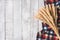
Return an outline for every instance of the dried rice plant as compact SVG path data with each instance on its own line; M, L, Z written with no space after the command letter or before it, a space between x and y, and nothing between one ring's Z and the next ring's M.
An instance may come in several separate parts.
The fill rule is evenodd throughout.
M54 4L49 5L51 4L49 4L45 6L40 9L39 9L38 13L35 17L39 19L40 20L41 20L47 24L53 29L59 40L60 40L60 36L59 35L57 26L56 22L57 18L57 12L55 11L57 11L55 6L54 5Z

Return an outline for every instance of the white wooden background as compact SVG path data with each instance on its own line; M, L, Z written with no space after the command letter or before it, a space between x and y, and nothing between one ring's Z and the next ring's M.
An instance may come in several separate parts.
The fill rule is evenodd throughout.
M41 8L44 4L43 0L0 0L0 40L36 40L36 33L43 28L40 27L42 26L41 21L39 21L33 18L33 17L36 13L38 10L40 6Z

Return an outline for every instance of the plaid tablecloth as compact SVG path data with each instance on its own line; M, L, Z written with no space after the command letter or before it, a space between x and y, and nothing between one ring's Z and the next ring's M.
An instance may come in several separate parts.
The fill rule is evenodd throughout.
M40 40L38 39L43 40L58 40L57 36L56 35L53 30L49 27L50 26L44 23L42 23L43 29L39 32L37 34L37 39L35 40Z
M48 24L44 23L42 23L42 30L39 32L37 34L36 40L59 40L53 30L50 28ZM60 7L60 0L44 0L44 5L49 4L53 4L58 7L59 6ZM57 9L58 18L57 21L57 27L60 28L60 8L58 8ZM60 35L60 31L59 29L59 33Z

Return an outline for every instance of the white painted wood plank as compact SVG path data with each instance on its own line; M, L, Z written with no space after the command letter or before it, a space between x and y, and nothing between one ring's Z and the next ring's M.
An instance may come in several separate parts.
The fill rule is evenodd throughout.
M31 23L30 18L31 20L30 15L30 0L22 0L22 21L23 33L23 40L31 40L30 33L30 21Z
M13 17L14 14L13 9L13 1L11 0L7 0L6 3L6 40L13 40L13 30L14 26L13 23L14 21L13 22L14 18L13 20L14 15Z
M14 0L14 40L23 40L22 29L23 31L22 27L23 29L22 24L22 16L21 18L22 15L21 10L22 12L21 7L21 0Z
M42 7L44 6L44 0L39 0L38 3L38 8L39 6L38 10ZM42 29L42 22L43 21L39 20L39 31L43 30Z
M36 35L38 31L39 23L38 25L38 20L37 20L34 18L33 18L36 14L38 10L38 0L31 0L31 40L36 40Z
M4 40L5 38L5 32L4 29L5 27L4 24L5 26L4 22L5 24L4 17L4 0L0 0L0 40Z
M33 36L34 24L34 17L33 19L34 14L33 9L34 11L34 2L35 1L31 0L30 4L31 6L30 10L31 10L30 16L31 14L31 20L30 18L31 22L31 28L30 26L31 30L30 28L31 32L31 40L33 40Z

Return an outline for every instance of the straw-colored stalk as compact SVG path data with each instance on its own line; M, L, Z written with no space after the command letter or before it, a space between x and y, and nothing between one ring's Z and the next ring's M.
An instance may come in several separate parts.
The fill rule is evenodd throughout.
M58 7L54 6L54 4L52 4L52 12L55 19L54 18L55 21L56 26L57 24L57 8Z
M52 9L51 7L51 4L48 4L49 8L50 13Z
M56 11L55 16L55 20L57 26L57 17L58 19L57 11L57 7L55 7L55 13Z
M55 15L55 8L54 4L50 4L52 5L52 13L55 19L56 16Z

